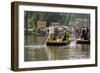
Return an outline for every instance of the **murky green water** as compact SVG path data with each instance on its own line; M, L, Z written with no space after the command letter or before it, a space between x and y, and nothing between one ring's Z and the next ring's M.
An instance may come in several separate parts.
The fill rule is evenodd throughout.
M86 59L90 58L90 44L76 44L74 40L71 40L71 43L69 45L63 46L42 46L44 45L47 38L46 36L41 36L29 35L25 37L25 42L24 46L25 44L24 49L24 60L27 61L39 61L54 60L63 60L78 59ZM37 46L38 45L40 46Z

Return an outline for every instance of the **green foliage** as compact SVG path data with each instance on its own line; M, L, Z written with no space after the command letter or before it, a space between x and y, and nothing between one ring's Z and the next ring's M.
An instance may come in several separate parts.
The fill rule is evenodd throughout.
M24 27L26 30L27 33L28 29L33 29L34 31L32 32L35 32L36 28L36 24L38 20L41 20L46 22L46 26L49 27L51 24L51 22L57 22L61 25L67 26L71 25L68 23L72 22L77 18L86 19L90 19L90 15L88 14L82 14L68 13L64 13L50 12L39 12L29 11L25 11L24 14L24 19L25 17L24 22L25 23ZM73 23L71 26L75 26Z
M25 11L25 23L27 23L25 27L26 28L27 27L28 28L32 28L36 26L37 25L35 25L38 20L46 21L47 22L47 26L50 26L51 22L59 22L62 26L62 24L69 23L71 15L66 13L65 15L65 13L61 13L49 12L37 12L29 11Z

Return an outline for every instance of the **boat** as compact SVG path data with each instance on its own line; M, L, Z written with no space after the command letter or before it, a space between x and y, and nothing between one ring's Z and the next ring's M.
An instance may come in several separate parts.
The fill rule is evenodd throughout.
M46 43L47 46L64 46L69 44L70 42L69 38L70 38L69 32L68 32L63 28L65 27L57 27L59 26L51 28L55 30L54 31L50 33L50 34Z
M79 30L78 28L76 33L77 33L76 39L76 43L79 44L90 44L90 32L89 28L85 27L80 27Z

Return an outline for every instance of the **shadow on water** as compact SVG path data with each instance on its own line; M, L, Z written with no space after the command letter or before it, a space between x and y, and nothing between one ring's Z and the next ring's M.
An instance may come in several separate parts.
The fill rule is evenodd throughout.
M36 36L36 37L33 35L27 35L29 36L25 37L25 44L24 48L25 46L24 55L24 60L27 61L39 61L54 60L63 60L78 59L86 59L90 58L90 45L88 44L76 44L74 40L71 41L70 45L62 46L44 46L44 44L47 38L46 36ZM39 47L33 45L43 45L41 46L37 46Z

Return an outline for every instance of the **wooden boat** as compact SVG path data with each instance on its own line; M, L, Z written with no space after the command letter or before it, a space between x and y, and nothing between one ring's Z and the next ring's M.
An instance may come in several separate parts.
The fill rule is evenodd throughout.
M64 46L69 44L70 40L69 41L70 35L71 34L67 31L65 30L68 30L64 27L60 26L61 27L57 26L56 26L52 27L53 32L52 30L51 34L50 32L46 43L47 46Z

